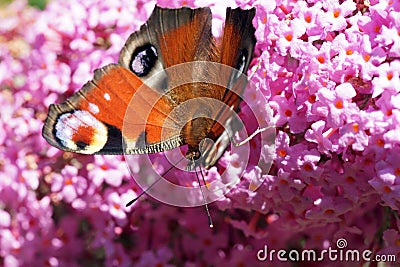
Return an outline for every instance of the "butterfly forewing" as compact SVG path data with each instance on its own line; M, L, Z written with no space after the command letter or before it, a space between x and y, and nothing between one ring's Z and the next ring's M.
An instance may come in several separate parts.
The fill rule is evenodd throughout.
M161 133L163 133L163 140L170 140L171 144L165 147L175 147L180 146L179 129L164 127L175 123L166 123L166 119L173 108L173 104L167 97L148 87L136 76L121 66L112 64L96 70L94 80L89 82L79 91L72 96L64 103L51 106L43 130L43 135L49 143L63 150L87 154L120 154L128 152L122 146L123 139L132 153L140 153L157 152L156 147L160 147ZM130 101L134 95L136 103L135 110L131 110L133 106ZM130 131L125 131L122 137L122 130L125 122ZM126 120L126 113L135 115ZM174 120L170 116L169 121Z

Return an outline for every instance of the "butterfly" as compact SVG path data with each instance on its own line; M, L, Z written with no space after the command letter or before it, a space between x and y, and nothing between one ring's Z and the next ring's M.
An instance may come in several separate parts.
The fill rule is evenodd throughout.
M229 136L237 129L230 112L238 112L241 99L247 80L243 78L250 65L256 40L254 35L255 29L252 24L256 9L245 10L227 8L225 23L221 38L217 40L212 34L212 15L209 8L189 8L169 9L156 6L147 21L138 31L131 34L121 51L117 64L110 64L95 70L93 79L86 84L63 103L50 105L42 133L48 144L65 151L87 154L143 154L156 153L187 145L186 157L189 161L189 169L200 164L207 168L215 164L229 144Z

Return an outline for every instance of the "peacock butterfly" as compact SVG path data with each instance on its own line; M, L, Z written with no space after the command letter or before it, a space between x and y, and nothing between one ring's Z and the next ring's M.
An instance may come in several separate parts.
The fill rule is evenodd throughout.
M111 64L95 70L94 78L63 103L50 105L48 115L43 128L43 136L51 145L65 151L87 154L143 154L160 152L188 144L188 149L186 154L190 167L200 164L207 168L214 165L228 145L227 130L234 131L234 119L228 114L232 111L237 112L246 83L240 76L248 70L253 54L255 42L255 30L252 24L256 9L245 10L227 8L225 23L222 36L218 41L212 35L212 16L209 8L189 8L169 9L156 6L147 22L136 32L132 33L121 51L118 64ZM225 85L196 81L196 77L222 80ZM211 65L197 64L202 62L216 63ZM205 139L212 140L212 143L203 143ZM225 105L214 105L215 100ZM190 102L178 110L177 107ZM190 82L181 83L183 78ZM180 65L179 71L173 69ZM129 112L129 120L125 118Z

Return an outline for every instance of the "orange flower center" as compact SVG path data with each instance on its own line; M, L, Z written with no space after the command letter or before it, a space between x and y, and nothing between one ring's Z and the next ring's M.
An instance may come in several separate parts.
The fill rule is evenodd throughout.
M337 100L335 104L335 107L339 109L342 109L343 107L343 102L341 100Z
M287 110L283 113L288 117L291 117L292 115L292 111L291 110Z
M278 151L278 155L281 157L285 157L287 155L287 151L284 149L279 149Z
M383 147L385 143L383 139L378 139L376 142L376 143L378 146Z
M339 10L335 10L333 13L334 18L338 18L340 15L340 11Z
M354 133L358 133L359 131L359 124L358 123L354 123L352 126L353 131Z

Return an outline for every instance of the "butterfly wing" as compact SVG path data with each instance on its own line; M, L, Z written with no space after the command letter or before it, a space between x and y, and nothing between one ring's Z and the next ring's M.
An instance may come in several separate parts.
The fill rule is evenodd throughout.
M221 99L224 93L225 88L221 88L205 83L195 83L194 79L217 74L217 70L211 70L192 63L197 62L218 62L218 55L211 29L212 21L212 16L209 8L202 8L192 9L188 8L172 9L167 9L156 7L147 24L142 27L139 33L135 33L130 37L121 54L120 64L130 67L133 73L136 59L128 58L130 54L137 55L132 50L131 46L141 46L147 48L151 45L152 54L158 54L157 62L159 66L157 76L163 78L155 80L151 77L145 80L146 83L166 94L180 107L174 111L175 117L180 118L182 123L177 126L181 128L182 139L192 148L197 149L199 141L206 136L213 122L213 119L202 118L196 119L196 115L206 113L206 106L200 104L201 100L184 105L186 101L203 97Z
M243 95L243 92L247 84L247 77L245 76L253 56L254 47L256 42L255 35L255 29L251 23L255 15L255 9L243 10L239 8L235 9L228 8L227 10L224 30L221 45L219 49L220 53L219 62L236 69L232 71L226 68L222 68L219 72L222 80L227 82L227 87L221 100L225 104L214 116L218 122L213 124L209 134L210 138L214 140L214 144L209 144L203 148L203 165L207 168L215 164L227 147L233 134L241 129L241 125L236 118L232 116L232 111L238 112L240 103Z
M94 79L86 84L83 88L73 95L64 103L50 106L48 116L43 127L43 136L50 144L62 150L86 154L114 154L131 153L135 154L155 152L179 146L181 142L179 135L179 129L173 128L174 123L172 117L168 116L174 106L173 102L167 97L143 84L143 81L128 70L119 65L111 64L95 71ZM130 105L130 101L134 95L140 105ZM125 120L125 113L136 114ZM122 139L127 146L124 151L122 144ZM129 107L135 107L134 111L129 109ZM124 127L129 130L124 130L124 136L122 132Z
M116 154L129 153L134 154L158 152L177 147L185 142L197 129L182 134L182 124L190 118L192 112L182 112L178 114L170 114L174 107L188 99L201 95L208 96L230 103L236 108L239 102L238 98L228 90L214 89L205 85L180 87L170 90L181 79L182 70L166 73L165 68L196 60L220 62L246 72L254 44L250 37L255 35L246 32L253 15L246 11L242 14L240 10L236 11L228 9L223 41L220 49L221 53L217 52L211 32L211 11L207 8L192 9L186 8L172 10L156 7L146 24L137 32L131 35L121 52L118 65L110 65L95 71L94 79L86 84L82 89L62 104L50 106L49 113L43 129L43 135L50 144L63 150L88 154ZM220 126L214 125L212 131L217 137L223 132ZM232 46L235 56L232 60L229 52L225 46ZM149 79L154 73L158 75L151 84ZM201 75L208 75L210 70L203 69ZM195 73L198 69L188 69L188 73ZM240 39L239 45L233 40L235 37ZM214 116L224 116L223 110ZM124 149L121 143L121 139L127 145ZM135 95L134 103L129 101ZM152 86L154 90L142 83ZM242 57L243 51L248 53Z
M232 107L236 111L238 110L240 101L247 83L245 76L253 56L254 47L256 42L255 35L255 29L252 23L252 21L255 15L255 9L243 10L239 8L235 9L228 8L227 11L222 43L220 50L220 63L224 64L236 69L236 71L230 72L222 71L223 75L227 76L228 85L222 100L228 107Z
M146 24L142 27L138 33L134 33L128 40L121 54L120 65L127 65L134 72L136 58L129 58L133 46L138 46L140 51L151 47L152 52L147 54L158 54L154 72L148 72L151 77L145 76L145 82L168 96L177 106L172 115L177 123L174 126L180 129L181 143L187 144L191 147L198 147L198 140L206 135L211 124L207 119L193 119L199 110L199 106L187 104L187 100L203 97L216 97L220 99L223 94L221 90L204 83L193 83L193 74L207 76L211 71L197 66L192 62L203 61L217 61L217 50L211 30L212 17L210 8L201 8L193 9L184 7L179 9L169 9L156 7ZM133 51L133 56L139 53Z
M211 60L211 56L215 48L211 32L211 12L209 8L201 8L193 9L185 7L178 9L173 9L163 8L156 6L148 20L140 29L129 37L121 52L119 59L119 64L130 70L143 80L150 86L165 91L175 86L171 82L177 79L172 73L159 73L170 67L181 63L190 62L197 60ZM158 75L159 79L150 79L154 74Z
M202 40L208 44L212 44L211 29L211 11L207 8L192 9L188 8L174 9L165 9L156 6L149 19L139 30L130 36L121 52L118 65L112 64L95 71L94 79L86 84L82 89L72 96L64 103L50 106L48 115L43 130L43 136L52 145L63 150L87 154L120 154L124 153L135 154L159 152L177 147L184 143L180 131L182 114L170 114L180 99L174 99L172 91L168 94L166 91L167 83L170 88L178 73L168 75L162 71L170 66L200 58L205 59L210 47L198 44ZM148 79L154 75L158 75L156 79ZM121 140L126 144L123 148ZM184 91L178 95L185 95Z

